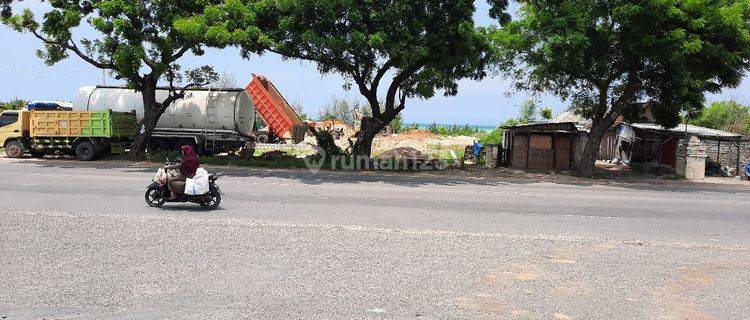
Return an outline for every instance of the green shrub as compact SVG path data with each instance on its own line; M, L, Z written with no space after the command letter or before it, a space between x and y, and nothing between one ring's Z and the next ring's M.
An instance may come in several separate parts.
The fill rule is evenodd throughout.
M492 144L499 145L503 143L504 131L505 130L500 127L488 132L484 132L478 135L478 141L485 145Z
M472 136L484 132L477 126L472 127L470 124L460 125L455 124L453 125L439 125L433 121L427 128L431 132L439 135L454 136Z

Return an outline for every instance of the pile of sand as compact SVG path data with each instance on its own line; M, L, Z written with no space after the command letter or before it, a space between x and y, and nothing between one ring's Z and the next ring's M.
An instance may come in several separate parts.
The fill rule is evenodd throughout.
M436 139L440 137L436 134L435 134L428 130L418 129L414 129L405 131L400 134L392 136L394 139L401 140L417 140L422 141L428 139Z
M395 148L384 152L378 155L379 158L384 159L389 159L393 158L398 159L412 159L416 160L417 159L422 160L427 159L427 156L421 152L413 148L409 147L398 147L400 148Z
M379 136L374 139L373 144L373 154L378 155L383 151L389 151L394 149L409 148L428 155L433 154L441 150L456 150L472 144L476 137L466 136L441 136L433 133L428 130L409 130L400 134L396 134L388 136ZM348 139L344 138L335 141L336 145L343 150L350 148ZM302 145L314 146L318 143L312 135L308 135Z

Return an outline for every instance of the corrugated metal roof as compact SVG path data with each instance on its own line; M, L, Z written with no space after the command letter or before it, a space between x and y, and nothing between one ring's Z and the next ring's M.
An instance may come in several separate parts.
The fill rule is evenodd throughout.
M681 124L674 128L670 129L666 129L659 125L652 123L636 123L630 125L636 128L645 130L666 131L677 134L686 132L697 136L718 138L735 139L741 138L742 135L720 130L691 125Z
M568 110L561 113L549 122L552 123L573 123L579 131L584 131L588 132L590 130L592 122L591 120L584 117L575 113L575 111Z
M546 123L538 123L528 124L513 126L504 126L503 128L507 130L514 131L520 131L529 132L533 131L544 132L573 132L580 131L576 126L576 124L571 122L559 123L548 122Z
M591 120L587 119L582 116L577 114L573 111L564 111L558 115L553 119L549 122L556 123L575 123L585 125L591 124Z

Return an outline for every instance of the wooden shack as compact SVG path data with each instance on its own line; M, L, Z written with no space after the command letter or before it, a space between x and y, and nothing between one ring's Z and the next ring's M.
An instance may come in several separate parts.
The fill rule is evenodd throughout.
M573 168L577 162L577 149L580 144L581 132L574 122L565 122L563 123L543 123L506 127L504 146L507 155L506 162L512 168L524 169L565 171Z

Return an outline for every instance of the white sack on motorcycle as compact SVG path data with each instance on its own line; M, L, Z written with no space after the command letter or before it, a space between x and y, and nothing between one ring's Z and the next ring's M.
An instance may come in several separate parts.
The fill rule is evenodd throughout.
M209 193L209 174L206 170L202 168L198 168L195 175L192 179L186 179L185 186L185 194L190 195L201 195Z

